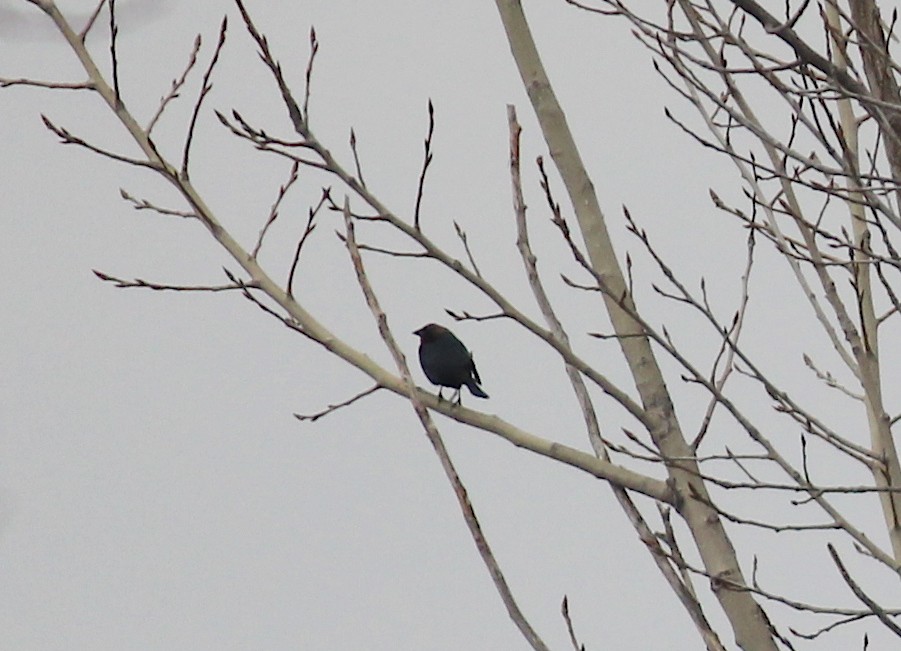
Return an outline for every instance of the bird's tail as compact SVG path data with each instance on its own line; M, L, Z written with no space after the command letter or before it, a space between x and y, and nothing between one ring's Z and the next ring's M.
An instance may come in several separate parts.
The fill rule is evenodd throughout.
M466 385L470 391L473 395L479 398L483 398L487 399L489 397L474 380L470 380Z

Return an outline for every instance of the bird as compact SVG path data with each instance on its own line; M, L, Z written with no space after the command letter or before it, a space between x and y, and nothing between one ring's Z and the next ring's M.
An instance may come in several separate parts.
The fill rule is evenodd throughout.
M485 399L489 397L480 386L481 381L470 351L465 346L449 329L434 323L430 323L412 333L420 337L419 358L423 371L431 383L439 386L439 401L444 399L441 392L443 387L448 387L456 390L456 404L461 404L461 389L464 384L474 396Z

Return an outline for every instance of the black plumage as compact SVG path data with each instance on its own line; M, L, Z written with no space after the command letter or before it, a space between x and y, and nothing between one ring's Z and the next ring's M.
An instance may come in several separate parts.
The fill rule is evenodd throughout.
M456 390L456 403L461 404L461 388L464 384L474 396L481 398L489 398L479 385L481 381L470 352L460 340L448 329L437 324L431 323L414 332L420 338L419 357L422 368L429 381L440 387L448 387ZM443 398L439 388L439 399Z

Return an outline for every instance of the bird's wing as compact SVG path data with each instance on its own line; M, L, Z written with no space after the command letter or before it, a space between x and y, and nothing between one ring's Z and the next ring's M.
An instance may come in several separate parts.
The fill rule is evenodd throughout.
M481 384L481 380L479 374L477 370L471 352L469 355L470 363L474 379L479 384Z

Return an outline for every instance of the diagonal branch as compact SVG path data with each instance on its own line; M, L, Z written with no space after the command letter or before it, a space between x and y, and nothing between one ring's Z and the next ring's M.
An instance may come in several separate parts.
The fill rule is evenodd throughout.
M901 629L889 616L889 614L870 597L863 590L853 579L838 554L834 546L830 543L827 548L843 579L858 599L865 604L876 617L890 630L897 636L901 638Z
M344 208L345 240L359 284L385 344L389 350L403 379L407 394L413 407L453 489L468 528L481 557L510 616L523 636L535 651L550 651L546 645L525 617L518 605L485 536L461 479L455 468L438 430L426 407L419 398L407 363L388 326L387 319L367 278L360 253L356 246L354 224L349 211L349 199L345 197Z

